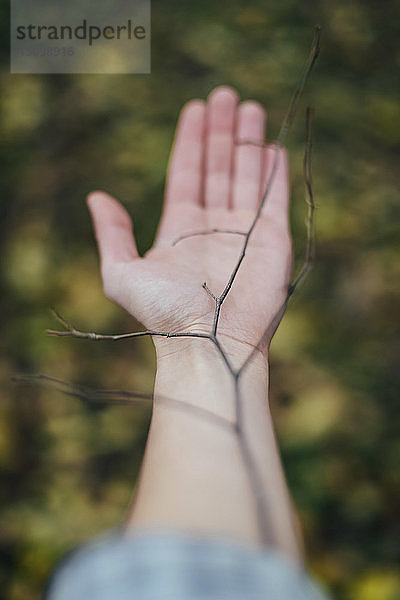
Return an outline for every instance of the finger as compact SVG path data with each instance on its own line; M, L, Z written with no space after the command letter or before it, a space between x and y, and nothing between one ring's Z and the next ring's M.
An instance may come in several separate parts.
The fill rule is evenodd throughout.
M115 199L104 192L98 191L90 193L87 199L87 203L93 220L97 242L102 263L107 264L130 261L138 257L138 253L132 231L132 223L129 215L123 206Z
M264 203L262 214L282 226L289 228L289 170L287 153L285 149L272 146L264 150L263 156L264 160L262 193L264 194L269 186L269 191Z
M221 86L212 91L208 98L207 113L206 157L205 166L205 206L209 208L228 208L232 173L232 161L234 141L235 114L238 101L238 95L232 88Z
M237 117L236 140L238 144L235 149L234 173L233 186L232 205L233 209L246 209L255 210L260 199L263 149L260 145L264 142L266 114L261 105L256 102L248 101L240 105L237 112ZM241 146L241 142L247 143ZM257 144L252 147L251 143Z
M204 101L192 100L186 104L182 110L179 120L169 166L166 190L166 204L182 203L200 204L201 181L206 107Z

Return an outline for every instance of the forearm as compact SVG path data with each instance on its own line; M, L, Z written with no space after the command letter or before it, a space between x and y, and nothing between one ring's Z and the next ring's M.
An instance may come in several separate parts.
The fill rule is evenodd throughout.
M164 340L157 347L157 370L153 416L134 505L127 526L129 531L143 527L166 527L194 533L235 538L244 542L257 545L266 543L284 551L297 560L301 560L294 522L294 516L279 458L268 402L268 365L265 357L258 353L241 376L239 382L240 420L238 424L234 379L210 340L197 339L189 340ZM235 363L240 362L246 350L233 348Z

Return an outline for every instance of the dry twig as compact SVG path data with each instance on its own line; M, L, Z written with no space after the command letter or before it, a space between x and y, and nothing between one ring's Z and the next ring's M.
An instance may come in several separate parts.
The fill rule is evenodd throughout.
M286 298L257 344L240 367L235 369L221 345L217 336L218 327L222 306L232 287L245 256L249 241L269 195L278 165L279 155L278 150L285 142L289 129L297 110L306 82L320 51L320 27L315 27L312 47L303 69L300 79L283 121L275 145L275 151L271 173L253 220L247 232L212 229L208 231L193 232L183 235L173 242L173 246L187 237L220 233L242 235L245 239L237 262L220 296L216 296L204 281L203 288L216 303L211 331L207 334L180 332L161 332L148 330L139 332L110 335L79 331L54 309L53 314L65 326L65 331L48 330L47 334L65 337L76 337L94 340L118 340L144 336L160 336L169 338L186 337L202 338L211 341L216 348L233 378L235 386L235 406L236 418L234 426L224 419L202 409L170 399L163 400L196 412L200 416L209 418L213 416L215 421L236 433L245 467L254 496L256 508L263 540L267 543L271 531L265 497L262 491L261 476L254 463L250 447L243 430L242 401L240 390L240 378L258 351L263 347L265 341L270 338L286 309L289 300L297 287L305 278L311 267L314 254L314 215L315 207L312 189L311 164L311 131L313 110L307 108L306 131L306 140L304 160L304 177L306 189L306 200L308 205L307 228L307 244L305 261L299 273L288 289ZM128 392L103 392L73 385L41 375L36 376L37 380L51 382L65 393L83 398L88 401L104 404L111 401L118 404L135 403L153 398ZM243 141L239 144L260 145Z

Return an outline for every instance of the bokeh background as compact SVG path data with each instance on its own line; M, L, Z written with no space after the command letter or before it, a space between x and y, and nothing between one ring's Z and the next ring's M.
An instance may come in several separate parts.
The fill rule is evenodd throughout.
M285 469L304 529L310 571L340 600L396 600L400 599L399 556L399 473L400 443L398 434L399 348L399 168L400 128L399 81L400 56L399 35L400 9L398 1L315 0L152 1L152 75L72 76L10 75L8 43L9 2L1 0L1 68L0 164L2 187L0 210L1 244L1 343L0 462L1 475L0 594L11 600L38 600L46 578L58 559L76 544L119 524L125 516L142 456L150 415L150 407L94 407L41 386L19 387L10 380L15 373L41 373L97 388L150 391L155 370L151 340L96 343L84 340L51 338L43 332L56 324L48 310L53 305L79 328L104 332L124 332L140 327L131 317L103 297L93 234L83 198L92 189L103 188L124 202L133 216L140 250L144 253L151 245L161 207L166 164L177 115L183 102L194 96L205 97L215 84L235 85L243 98L256 98L269 108L269 140L277 133L312 38L312 26L319 22L323 29L322 51L288 142L291 159L293 198L292 225L298 266L305 247L305 213L301 163L303 150L304 108L310 102L316 109L313 162L317 217L317 257L314 270L291 305L272 347L272 400Z

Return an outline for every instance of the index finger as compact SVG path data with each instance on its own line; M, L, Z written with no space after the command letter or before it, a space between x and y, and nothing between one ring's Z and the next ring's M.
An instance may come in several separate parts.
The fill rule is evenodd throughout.
M181 203L200 204L201 188L201 181L206 111L204 102L200 100L191 100L182 109L178 123L174 142L169 162L165 200L166 205Z

